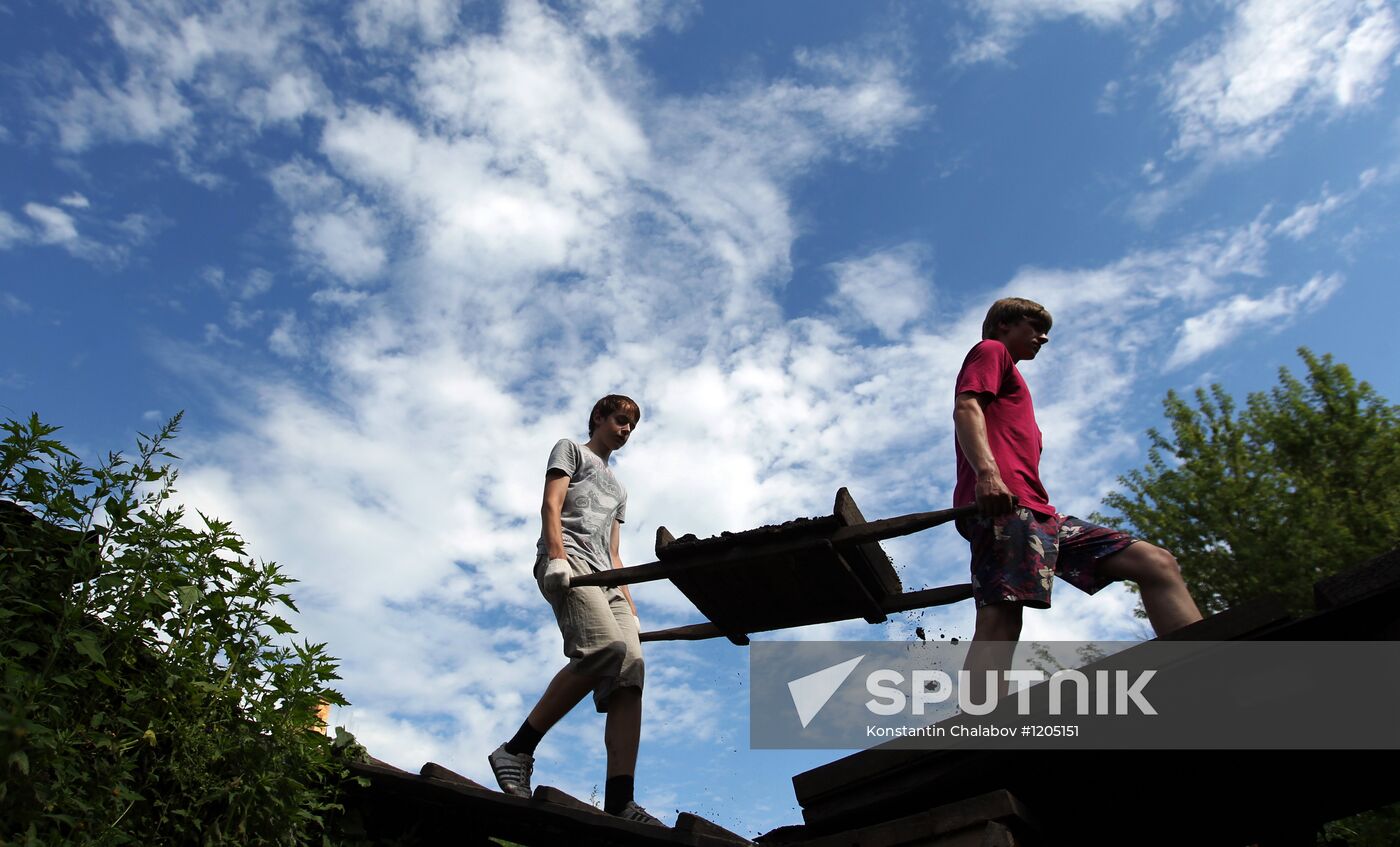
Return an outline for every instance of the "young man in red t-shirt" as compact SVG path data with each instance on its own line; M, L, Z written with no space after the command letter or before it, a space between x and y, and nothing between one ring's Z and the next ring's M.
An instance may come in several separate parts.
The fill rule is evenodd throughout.
M1201 619L1172 553L1126 534L1055 512L1038 473L1043 438L1035 419L1030 392L1015 364L1033 359L1047 341L1053 318L1040 304L1021 298L1006 298L993 303L983 324L983 340L970 351L956 379L954 415L957 469L954 506L978 504L979 517L958 521L958 530L971 543L974 596L977 607L975 630L966 668L973 672L975 702L981 702L983 671L1007 669L1021 631L1023 607L1049 609L1052 577L1057 576L1091 595L1117 579L1137 582L1148 618L1158 636Z

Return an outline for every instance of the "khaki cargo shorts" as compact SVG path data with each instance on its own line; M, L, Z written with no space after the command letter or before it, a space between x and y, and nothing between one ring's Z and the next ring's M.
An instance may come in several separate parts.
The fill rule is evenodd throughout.
M548 557L541 554L535 563L534 574L538 586L553 610L563 638L564 653L569 659L568 668L577 673L601 678L594 690L594 702L598 712L606 712L611 693L621 687L634 687L641 691L644 683L644 665L636 619L621 589L586 586L546 592L541 581ZM570 559L573 577L589 572Z

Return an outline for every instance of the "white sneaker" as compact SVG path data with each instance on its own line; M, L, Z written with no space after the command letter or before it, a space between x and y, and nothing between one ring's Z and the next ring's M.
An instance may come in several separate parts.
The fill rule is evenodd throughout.
M506 751L504 743L488 756L488 761L501 791L507 794L529 799L532 795L531 780L533 766L533 757L528 754L511 754Z
M629 801L625 807L615 815L620 818L629 821L660 826L665 827L665 824L659 819L649 813L642 807L634 801Z

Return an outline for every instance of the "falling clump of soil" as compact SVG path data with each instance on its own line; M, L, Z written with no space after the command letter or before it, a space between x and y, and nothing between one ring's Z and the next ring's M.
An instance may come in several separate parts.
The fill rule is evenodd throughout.
M915 634L920 641L926 641L926 635L925 630L921 627L916 627Z

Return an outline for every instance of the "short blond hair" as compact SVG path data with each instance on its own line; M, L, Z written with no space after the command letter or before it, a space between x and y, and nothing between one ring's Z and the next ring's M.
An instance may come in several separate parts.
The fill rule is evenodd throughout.
M992 304L984 320L982 328L982 339L993 338L1001 325L1018 323L1023 319L1029 318L1041 332L1049 332L1053 323L1050 313L1040 304L1025 298L1012 297L1001 299Z

